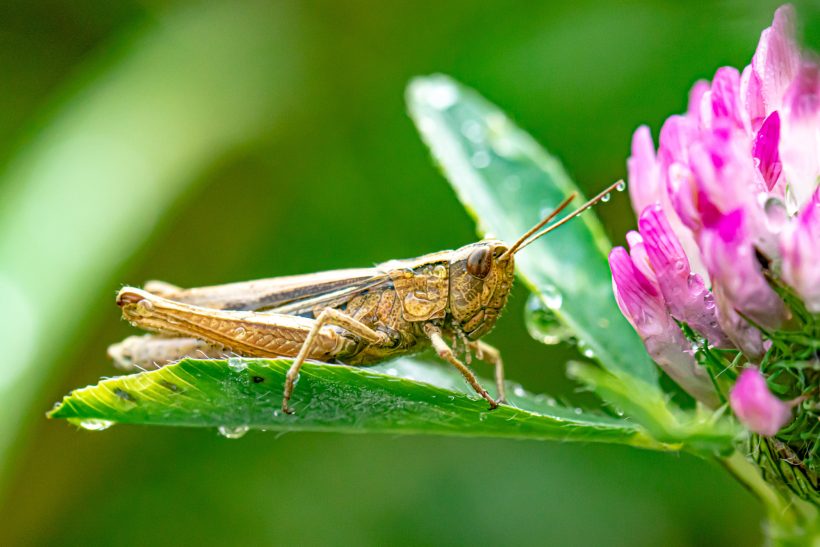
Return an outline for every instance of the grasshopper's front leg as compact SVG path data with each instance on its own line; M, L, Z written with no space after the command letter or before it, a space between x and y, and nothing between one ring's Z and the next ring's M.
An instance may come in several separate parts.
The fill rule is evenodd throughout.
M482 341L469 342L469 348L475 352L475 357L486 362L494 367L494 373L498 396L498 402L502 404L506 403L505 379L503 362L500 353L498 349Z
M440 357L454 366L464 377L475 391L481 396L489 402L491 410L497 408L499 403L493 399L485 389L481 385L471 370L456 357L453 351L443 338L441 329L430 322L424 325L424 331L430 340L434 348Z

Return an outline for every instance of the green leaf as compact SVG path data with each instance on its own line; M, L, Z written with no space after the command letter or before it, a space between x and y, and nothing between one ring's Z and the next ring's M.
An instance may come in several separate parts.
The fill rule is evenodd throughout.
M443 75L415 79L408 88L407 99L410 113L424 139L463 203L477 220L481 234L490 233L508 242L514 241L577 188L556 159L549 155L527 134L515 126L501 111L474 92ZM653 387L657 381L656 368L635 332L620 312L612 294L610 273L606 258L610 245L596 217L589 211L516 255L517 269L522 278L540 298L543 304L574 332L588 355L594 354L604 367L617 376L637 379Z
M292 431L374 432L396 434L426 434L497 437L616 443L659 449L673 449L650 440L638 426L627 421L558 406L551 400L526 394L520 387L511 386L510 404L489 412L486 401L469 392L463 380L451 374L444 366L403 359L369 369L336 365L304 364L292 401L296 415L285 415L280 410L284 377L291 360L233 359L226 360L185 360L153 371L103 380L99 384L72 392L48 414L53 418L65 418L90 429L101 429L111 423L119 423L220 428L226 436L237 435L249 429Z
M127 260L144 244L162 218L179 199L210 167L269 133L285 113L292 114L290 103L299 78L297 27L289 19L289 10L244 3L207 3L199 6L171 8L112 47L68 84L60 104L52 106L47 117L4 168L0 178L0 342L5 352L0 368L0 488L8 473L12 448L20 445L24 428L35 421L31 403L60 378L66 355L93 307L116 287L118 277Z

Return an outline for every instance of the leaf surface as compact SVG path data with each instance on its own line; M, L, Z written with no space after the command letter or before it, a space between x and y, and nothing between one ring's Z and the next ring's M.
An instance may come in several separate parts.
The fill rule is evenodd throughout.
M510 386L510 403L490 412L486 402L470 392L464 381L441 365L403 359L368 369L308 363L302 368L292 401L296 415L284 415L280 409L284 377L291 360L233 359L226 360L187 360L152 371L102 380L96 385L76 390L64 398L49 414L51 418L65 418L91 429L102 429L110 423L222 428L228 434L253 429L284 431L329 431L354 433L427 434L616 443L655 448L669 448L649 440L641 428L624 420L563 407L544 397L528 394L517 386Z

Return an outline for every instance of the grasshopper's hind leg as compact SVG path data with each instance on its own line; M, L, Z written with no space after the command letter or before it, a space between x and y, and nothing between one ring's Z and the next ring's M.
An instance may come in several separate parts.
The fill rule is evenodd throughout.
M270 357L283 356L296 358L287 373L282 406L283 410L289 413L288 403L299 370L307 358L326 362L355 351L360 341L374 345L391 345L394 341L385 333L376 331L335 309L327 308L315 319L268 312L263 313L217 310L172 301L136 288L126 287L118 293L117 302L122 309L124 318L141 327L152 331L196 338L228 348L240 355L252 357ZM336 325L348 331L353 336L347 336L328 325Z
M108 355L114 362L115 366L125 371L142 370L152 370L187 357L204 359L215 359L229 357L232 353L219 344L213 344L191 337L167 337L155 335L143 335L141 336L131 336L116 344L109 346Z
M317 335L324 326L329 324L341 327L370 344L375 345L386 345L393 342L386 333L374 330L355 319L333 308L325 308L316 319L313 327L307 336L298 355L291 365L286 376L282 404L282 410L288 414L294 413L289 407L289 403L299 371L307 357Z
M443 338L441 330L436 326L428 322L424 327L424 331L430 340L434 348L440 357L454 366L464 377L477 393L489 402L491 410L497 408L499 403L490 396L488 392L484 389L470 369L456 357L453 351Z

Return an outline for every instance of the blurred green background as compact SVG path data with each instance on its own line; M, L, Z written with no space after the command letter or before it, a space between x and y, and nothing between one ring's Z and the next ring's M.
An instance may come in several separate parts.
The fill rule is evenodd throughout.
M112 303L117 287L155 278L190 286L363 265L462 245L474 238L474 227L429 158L404 110L403 88L414 75L444 72L475 88L506 111L563 161L570 172L589 193L624 175L631 133L642 122L657 130L666 116L684 109L690 84L724 65L746 65L778 2L723 2L702 6L668 1L547 3L492 1L198 3L6 0L0 8L0 339L6 357L0 365L0 545L324 544L718 545L760 542L761 511L753 499L714 464L685 455L658 454L619 447L470 439L251 433L240 440L226 440L213 431L119 426L98 434L44 418L45 411L67 391L116 373L104 356L106 346L132 333ZM576 401L585 399L564 376L563 362L577 354L572 348L542 346L527 337L522 317L526 293L519 286L490 341L503 351L509 376L529 389ZM597 210L615 244L635 224L624 193ZM797 3L809 43L818 44L818 3Z

